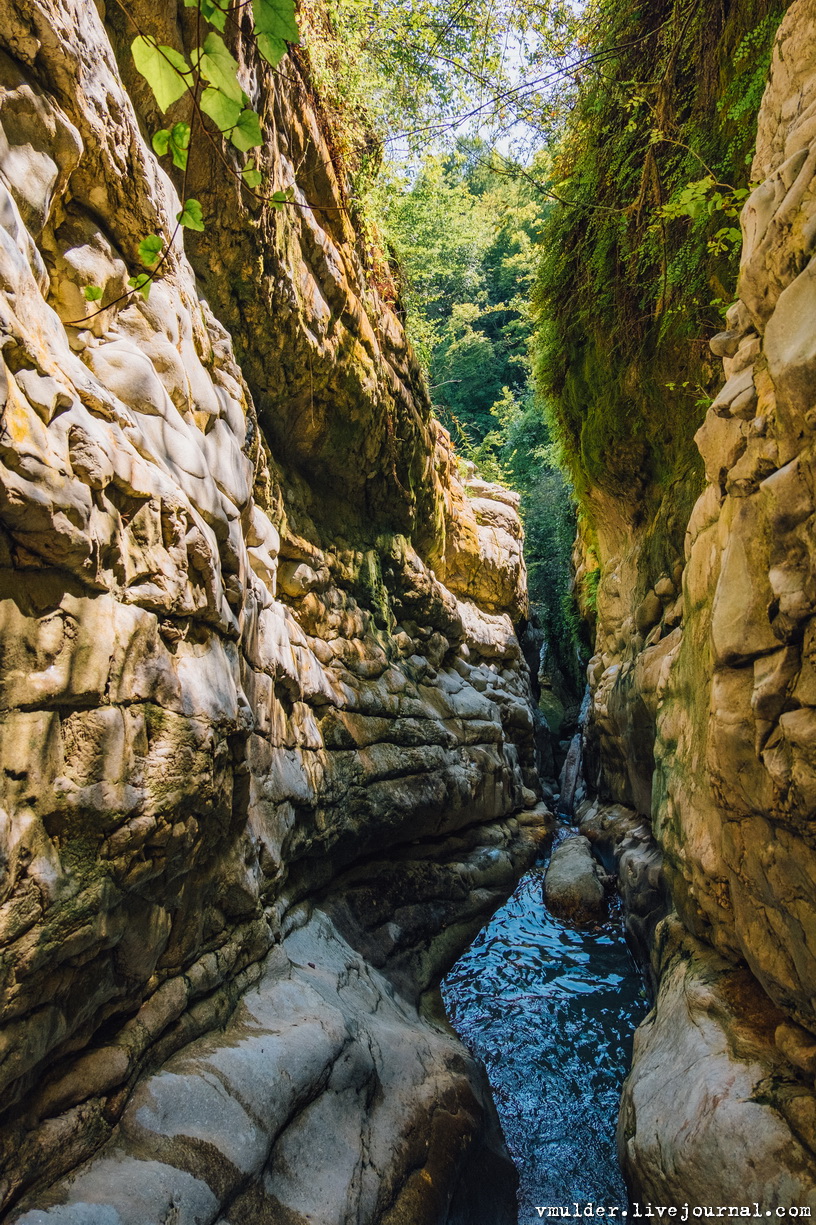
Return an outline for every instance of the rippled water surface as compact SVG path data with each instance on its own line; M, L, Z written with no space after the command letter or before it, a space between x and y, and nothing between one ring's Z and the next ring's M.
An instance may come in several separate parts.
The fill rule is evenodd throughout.
M633 1031L647 1010L641 978L626 947L619 919L595 930L576 931L547 914L542 901L543 864L531 871L443 982L443 994L450 1019L470 1050L486 1064L508 1145L519 1170L519 1225L537 1220L535 1205L566 1205L576 1200L626 1207L626 1197L616 1158L615 1129L620 1089L629 1064Z

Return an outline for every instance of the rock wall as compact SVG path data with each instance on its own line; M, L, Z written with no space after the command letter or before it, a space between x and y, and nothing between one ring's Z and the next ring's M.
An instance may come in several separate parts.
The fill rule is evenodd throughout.
M389 1222L514 1220L513 1177L481 1073L445 1025L435 988L442 973L513 884L543 835L527 671L513 627L526 613L516 497L492 486L461 483L448 438L434 421L396 310L373 286L348 210L343 181L301 58L270 74L243 48L243 83L265 121L264 165L273 187L294 191L285 211L264 211L247 202L206 141L192 158L188 192L201 198L209 229L195 241L177 237L147 300L125 292L144 234L170 236L180 200L144 139L156 116L128 57L129 34L119 7L76 0L1 0L0 17L0 341L3 408L0 444L0 944L2 951L0 1213L25 1222ZM189 47L195 28L189 8L133 3L132 14L164 42ZM101 304L84 300L86 285L102 287Z
M665 918L653 939L653 964L661 983L656 1008L641 1028L621 1114L620 1151L634 1193L659 1203L794 1205L816 1206L816 846L813 823L816 796L816 696L813 647L816 606L814 401L816 397L816 260L816 7L811 0L794 0L778 32L771 77L761 109L752 181L759 184L744 206L739 300L728 313L728 330L711 344L723 362L726 381L695 438L705 464L706 486L687 523L685 556L644 595L637 581L645 534L618 531L612 506L600 533L603 566L598 595L598 648L589 668L592 702L587 759L600 794L650 816L678 917Z

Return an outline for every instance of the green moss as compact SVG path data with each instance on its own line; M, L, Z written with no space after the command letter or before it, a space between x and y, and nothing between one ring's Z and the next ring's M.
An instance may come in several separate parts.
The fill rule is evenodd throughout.
M556 165L557 193L575 204L553 206L543 233L543 255L535 293L538 324L536 371L581 505L591 519L590 489L602 489L619 503L635 525L659 519L662 532L672 532L671 549L678 555L685 525L681 508L690 508L702 485L702 465L692 440L722 373L710 357L707 340L723 327L721 316L736 283L739 250L732 237L714 238L735 223L721 211L732 190L746 188L759 107L776 29L786 6L772 0L733 0L714 7L701 0L659 0L639 7L615 0L602 6L590 51L599 67L589 67ZM710 168L716 187L703 194L694 215L668 216L690 184L702 179ZM666 551L655 537L647 549L650 568L666 565Z
M582 583L581 604L594 614L597 610L598 594L601 572L599 568L588 572L583 578Z

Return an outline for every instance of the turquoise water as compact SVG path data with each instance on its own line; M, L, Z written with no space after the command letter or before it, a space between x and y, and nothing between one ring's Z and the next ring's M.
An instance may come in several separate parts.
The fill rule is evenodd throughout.
M633 1031L647 1011L642 979L627 948L619 916L595 930L576 930L549 915L542 902L543 864L533 869L446 977L441 988L450 1020L469 1049L485 1063L509 1148L519 1172L519 1223L525 1225L539 1218L535 1206L593 1202L625 1209L628 1201L616 1159L615 1130L620 1090L630 1061Z

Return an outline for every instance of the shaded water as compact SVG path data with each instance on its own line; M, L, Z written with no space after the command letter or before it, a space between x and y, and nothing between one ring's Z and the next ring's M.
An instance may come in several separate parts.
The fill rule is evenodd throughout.
M627 948L619 917L594 930L578 931L550 916L542 904L543 863L525 876L514 894L460 959L443 982L442 991L449 1018L466 1045L486 1066L507 1142L520 1174L519 1225L539 1219L534 1206L592 1202L626 1209L627 1200L616 1157L615 1129L620 1091L630 1061L633 1030L647 1011L642 979Z

